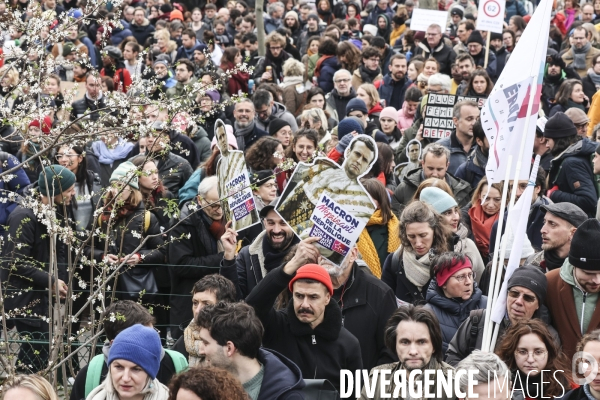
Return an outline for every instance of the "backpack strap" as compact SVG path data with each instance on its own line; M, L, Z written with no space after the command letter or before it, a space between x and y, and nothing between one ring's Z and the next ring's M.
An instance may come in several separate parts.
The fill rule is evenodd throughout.
M103 367L105 363L104 354L97 354L91 361L88 365L88 368L86 376L85 391L85 397L87 398L90 393L97 387L100 385L101 376Z
M165 349L165 351L171 358L175 367L175 373L179 373L186 370L188 367L188 362L185 357L185 356L178 352L178 351L167 349Z
M479 332L481 326L485 324L485 320L483 315L484 309L476 310L471 311L470 316L471 328L469 334L468 340L467 340L469 348L469 355L474 351L476 347L476 343Z

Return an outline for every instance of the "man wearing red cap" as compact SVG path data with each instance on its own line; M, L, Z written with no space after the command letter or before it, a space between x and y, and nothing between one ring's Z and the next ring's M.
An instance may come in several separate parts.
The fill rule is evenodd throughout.
M303 376L308 379L328 379L339 391L340 373L341 369L358 370L363 366L359 341L342 326L342 316L338 303L330 300L333 293L333 285L328 271L315 263L319 258L318 249L312 244L320 238L312 237L299 242L295 255L288 263L267 274L245 300L253 307L265 328L263 346L277 351L288 357L301 369ZM276 311L273 307L276 298L287 286L292 293L292 300L286 310Z

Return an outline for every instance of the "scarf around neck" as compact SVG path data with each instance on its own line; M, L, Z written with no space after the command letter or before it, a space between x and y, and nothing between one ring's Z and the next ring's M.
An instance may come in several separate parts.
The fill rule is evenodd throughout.
M381 278L382 270L382 265L374 243L369 234L368 230L366 228L361 231L357 245L359 251L370 270L377 278ZM392 253L398 249L401 243L398 236L399 222L397 218L392 213L392 218L387 222L388 238L387 249L388 253ZM367 226L384 224L380 209L377 209L373 214L367 224Z
M104 381L98 386L88 395L87 399L94 400L119 400L119 395L112 383L112 377L109 368L109 370ZM169 396L169 392L168 388L155 378L156 379L149 379L146 385L140 394L144 394L143 400L166 400Z
M189 367L191 368L199 365L200 361L200 351L201 339L199 333L200 333L200 329L197 325L193 319L188 326L184 331L184 340L185 348L189 355Z
M106 144L102 141L97 141L92 144L92 149L94 153L98 156L98 159L101 164L111 164L116 161L125 159L128 155L134 146L133 144L125 141L120 138L117 144L114 148L108 148Z
M582 49L577 49L574 44L571 48L573 55L573 67L579 70L586 69L586 56L591 48L591 44L589 41L588 43L581 48Z
M245 137L250 135L254 130L255 126L255 122L253 119L247 127L240 127L237 121L234 122L235 134L239 150L240 149L241 150L245 149Z
M362 64L359 68L359 72L363 83L373 83L373 82L377 76L381 74L381 70L379 67L374 71L370 70L363 65Z
M474 206L469 209L468 213L471 218L471 226L476 245L482 256L482 257L487 258L489 254L489 245L492 227L499 217L499 212L492 216L486 215L480 203L479 205Z
M544 258L545 265L548 271L561 268L565 260L565 258L561 258L557 255L555 251L551 250L546 251L546 249L543 254Z
M265 231L265 235L262 240L262 249L264 257L264 269L268 272L282 265L283 258L288 254L290 247L300 241L295 234L292 240L285 249L279 250L273 248L267 237L267 233Z
M430 252L418 259L417 258L416 254L411 251L403 251L402 254L405 272L407 279L417 287L419 291L431 280L431 259Z
M589 70L588 68L587 76L590 77L596 88L597 89L599 89L600 87L600 74L596 74L593 69L594 68L590 68Z

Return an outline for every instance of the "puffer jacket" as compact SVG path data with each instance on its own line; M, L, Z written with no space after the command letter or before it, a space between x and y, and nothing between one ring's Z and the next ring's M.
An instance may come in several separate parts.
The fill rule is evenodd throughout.
M528 14L523 4L520 0L507 0L505 7L505 22L508 24L511 17L516 15L524 17Z
M325 58L322 60L317 61L317 67L315 70L315 76L318 76L318 84L321 89L326 93L330 92L334 89L333 76L341 67L336 56L333 57Z
M418 187L424 179L422 167L408 172L401 183L399 184L392 197L392 209L398 218L404 208L412 199ZM472 189L469 183L459 179L447 172L446 173L445 180L450 186L454 194L454 197L460 208L468 204L472 193Z
M480 289L474 283L474 291L470 299L464 301L456 298L449 298L445 296L442 290L438 285L434 278L430 283L427 293L426 298L427 303L426 307L432 310L435 314L440 324L442 335L443 345L442 343L443 353L445 354L451 341L460 325L468 318L472 310L483 309L487 306L487 297L483 295Z
M555 203L568 202L578 206L591 217L595 217L598 198L595 186L595 177L593 173L591 158L595 154L596 144L585 138L573 144L552 161L548 180L550 189L557 185L559 189L550 194L550 199Z
M86 93L82 99L74 101L72 104L71 116L71 120L73 121L80 117L87 116L93 121L99 120L100 115L96 110L101 110L106 108L104 97L102 97L95 101L88 98ZM107 110L103 112L107 112Z
M445 74L451 76L451 67L455 62L456 58L456 54L453 49L453 48L445 44L444 40L440 40L440 42L437 47L432 50L429 46L426 41L421 42L415 51L415 55L422 55L426 59L432 57L436 59L440 65L440 73Z

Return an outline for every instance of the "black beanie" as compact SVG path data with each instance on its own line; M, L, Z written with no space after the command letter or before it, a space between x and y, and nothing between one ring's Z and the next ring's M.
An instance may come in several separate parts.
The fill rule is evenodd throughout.
M501 33L491 32L490 40L502 40L503 38Z
M485 43L481 34L479 31L474 30L470 35L467 41L467 45L470 43L480 43L483 47Z
M172 6L168 3L166 3L160 6L160 11L164 13L169 13L174 10L173 9Z
M547 138L551 138L554 139L568 137L577 135L577 130L571 119L562 112L558 112L552 117L548 120L545 126L543 135Z
M563 70L565 70L566 66L565 62L564 61L560 55L556 54L552 55L547 56L547 64L549 65L553 65L558 66Z
M544 304L547 291L547 279L545 274L537 267L528 265L522 267L518 267L513 273L508 282L507 288L510 289L513 287L518 286L526 288L534 292L540 304Z
M581 224L577 229L572 239L568 259L569 259L569 263L575 267L592 271L600 271L600 248L590 244L596 243L600 238L600 222L594 218L590 218Z
M282 119L278 118L275 118L270 122L268 130L270 135L272 136L276 134L279 130L286 126L291 126L290 124Z

